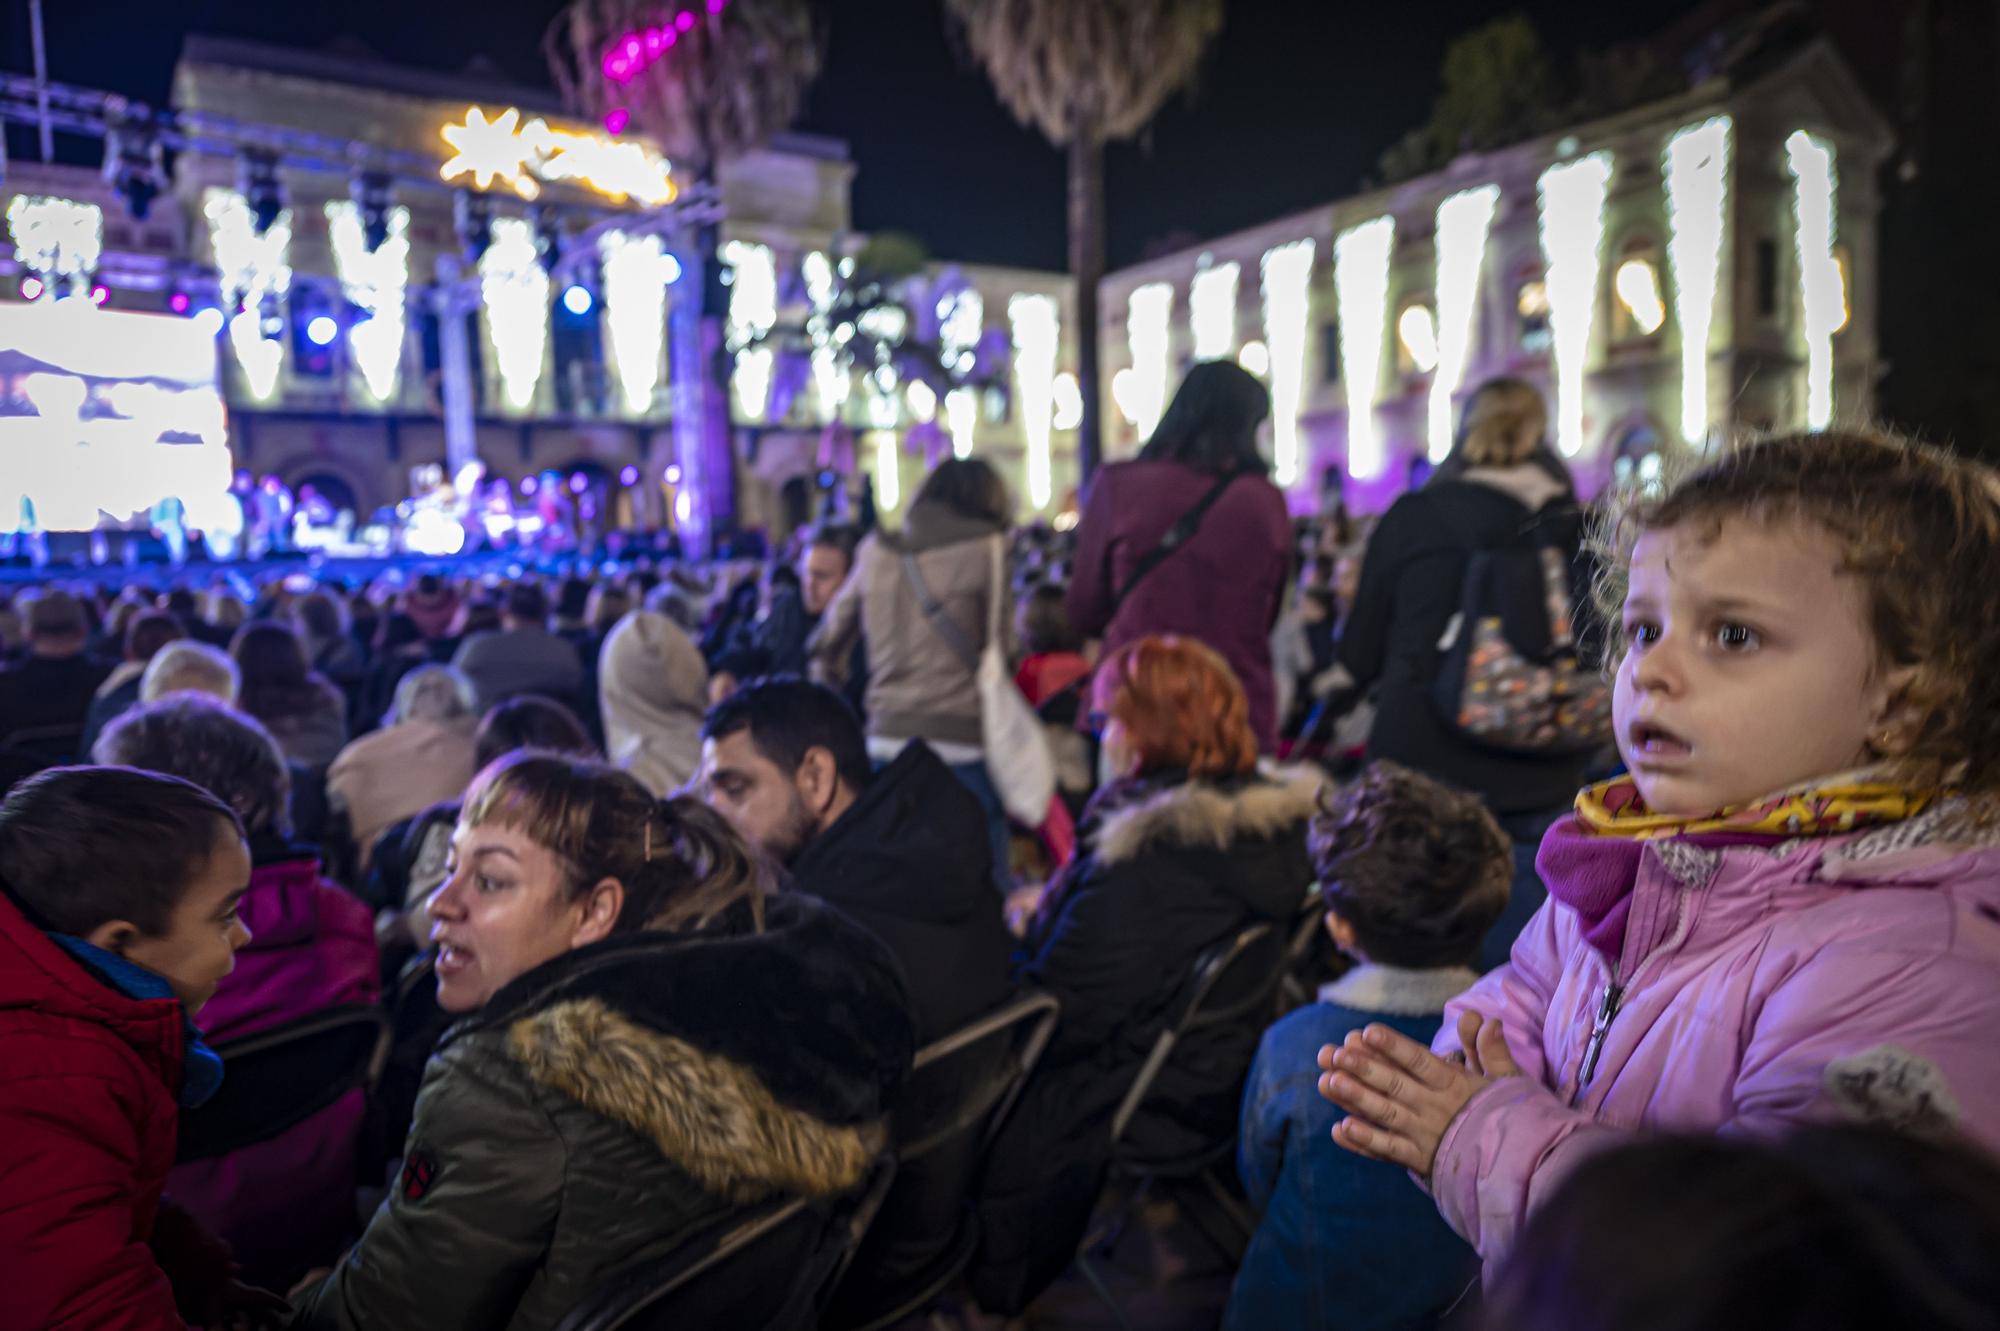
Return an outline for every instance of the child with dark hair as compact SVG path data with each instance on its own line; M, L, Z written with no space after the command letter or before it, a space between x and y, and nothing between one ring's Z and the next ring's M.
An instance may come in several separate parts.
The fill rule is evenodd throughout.
M201 1104L220 1085L222 1065L191 1021L233 967L235 953L250 940L236 913L252 872L241 820L228 805L186 780L124 768L68 766L31 777L0 804L0 1080L0 1175L6 1178L6 1202L0 1206L0 1283L10 1326L175 1331L186 1320L208 1326L283 1305L234 1282L225 1250L179 1213L162 1209L162 1190L174 1158L180 1108Z
M1426 1044L1437 1034L1446 1003L1478 980L1469 963L1508 898L1512 862L1509 841L1478 799L1392 764L1379 761L1331 800L1311 826L1311 848L1326 907L1326 932L1357 965L1320 993L1320 1001L1285 1017L1266 1033L1245 1089L1239 1140L1239 1169L1246 1191L1264 1216L1241 1265L1224 1327L1388 1328L1432 1323L1477 1274L1477 1258L1400 1168L1328 1149L1328 1138L1341 1113L1316 1093L1315 1050L1376 1022Z
M1530 1220L1501 1273L1479 1324L1487 1331L1618 1328L1622 1331L1771 1331L1775 1328L1857 1331L1885 1328L1963 1331L2000 1325L2000 1163L1957 1138L1927 1140L1875 1127L1804 1128L1775 1144L1703 1134L1639 1140L1584 1161Z

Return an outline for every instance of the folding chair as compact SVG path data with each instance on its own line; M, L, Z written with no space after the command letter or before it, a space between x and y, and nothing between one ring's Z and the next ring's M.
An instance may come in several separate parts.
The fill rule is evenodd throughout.
M746 1211L729 1212L663 1257L637 1265L605 1282L557 1325L556 1331L659 1331L687 1327L764 1328L768 1331L809 1331L817 1325L822 1302L839 1278L894 1178L894 1158L884 1153L857 1188L839 1198L817 1202L799 1198L773 1198ZM764 1269L785 1274L781 1279L755 1280L744 1273Z
M980 1237L968 1194L980 1161L1018 1098L1053 1033L1060 1005L1052 995L1030 992L919 1051L893 1117L899 1177L882 1210L895 1218L900 1201L921 1218L925 1198L950 1191L959 1209L953 1239L926 1268L890 1289L857 1289L851 1280L837 1291L824 1325L837 1331L878 1331L930 1306L968 1268ZM854 1269L863 1280L870 1274L868 1239Z
M1175 1018L1159 1035L1112 1117L1110 1179L1136 1185L1106 1224L1086 1239L1076 1259L1077 1268L1124 1326L1124 1313L1095 1266L1092 1256L1108 1254L1115 1247L1128 1220L1156 1183L1197 1180L1247 1243L1256 1225L1214 1169L1234 1155L1236 1140L1233 1128L1211 1144L1175 1160L1141 1159L1126 1142L1127 1129L1148 1099L1177 1047L1192 1033L1265 1016L1281 977L1279 936L1274 925L1258 922L1207 948L1195 961Z
M389 1022L382 1008L364 1003L330 1008L264 1032L216 1046L226 1071L220 1090L202 1106L181 1112L176 1163L214 1158L279 1135L357 1088L372 1094L388 1051Z

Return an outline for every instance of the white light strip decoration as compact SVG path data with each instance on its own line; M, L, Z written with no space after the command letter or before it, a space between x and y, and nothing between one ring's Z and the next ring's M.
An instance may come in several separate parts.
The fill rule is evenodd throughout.
M409 251L409 210L399 205L386 211L387 238L373 253L368 251L360 209L351 200L326 203L325 210L336 270L345 298L369 316L349 330L350 348L367 390L377 403L386 403L394 396L403 356Z
M1454 439L1454 395L1461 384L1469 361L1481 270L1500 193L1498 186L1490 184L1452 194L1440 203L1436 213L1436 266L1435 285L1438 364L1431 383L1428 416L1428 454L1431 462L1440 462L1448 455Z
M1794 204L1807 359L1806 429L1823 430L1831 424L1834 406L1832 337L1846 321L1844 283L1832 250L1836 237L1837 169L1833 145L1800 129L1786 139L1788 166L1795 181Z
M836 272L829 255L820 251L811 251L801 261L801 272L811 309L807 324L811 341L810 366L822 420L829 423L840 419L850 390L848 371L842 362L839 347L833 342L830 313L837 293Z
M261 307L267 297L282 295L288 290L292 274L287 258L292 229L292 210L282 209L274 222L261 236L256 233L252 211L243 196L234 190L210 188L204 194L204 208L225 308L243 307L228 320L229 341L244 375L246 387L254 401L268 402L275 396L284 350L283 339L263 337Z
M1054 383L1060 335L1060 311L1055 297L1038 294L1015 294L1007 303L1014 350L1014 367L1019 409L1027 444L1026 470L1029 502L1035 510L1046 509L1052 497L1051 443L1054 409Z
M1170 359L1171 320L1175 289L1170 282L1155 282L1139 286L1130 293L1127 320L1128 344L1132 362L1134 419L1141 442L1151 437L1166 407Z
M1682 352L1681 437L1691 445L1705 441L1710 425L1709 348L1726 222L1732 119L1722 115L1678 130L1666 144L1663 167L1669 223L1668 257L1674 289L1674 305Z
M736 358L733 379L739 410L746 419L761 420L767 411L775 353L769 346L755 344L773 329L777 315L777 287L775 258L769 245L732 239L722 246L722 258L733 270L728 315L728 340Z
M1202 267L1192 278L1189 294L1190 314L1194 359L1198 361L1229 358L1235 351L1237 305L1241 265L1232 262Z
M1540 228L1557 395L1556 426L1558 448L1564 456L1578 456L1584 444L1584 400L1585 372L1596 308L1604 229L1604 204L1612 171L1611 154L1601 151L1548 168L1539 179Z
M940 299L938 306L940 347L948 370L960 375L968 373L976 367L978 347L984 332L984 306L982 293L972 288L963 288Z
M54 299L56 279L85 278L97 269L102 251L102 209L96 204L49 196L17 195L9 202L6 217L17 263L45 280L41 299Z
M1394 221L1385 215L1357 225L1338 236L1335 245L1335 278L1339 323L1339 343L1347 405L1347 469L1355 479L1378 476L1387 460L1375 417L1387 328L1389 272L1394 240ZM1275 336L1271 340L1274 398L1278 369L1282 361Z
M952 442L954 457L962 459L972 457L978 414L978 396L974 388L960 387L947 392L944 402L947 423Z
M550 277L540 261L530 224L522 218L493 218L490 243L478 264L488 340L494 351L505 400L513 411L526 411L532 406L546 356L549 323Z
M628 412L641 417L651 413L662 372L667 288L679 266L658 235L633 235L614 229L599 239L605 315L611 354Z

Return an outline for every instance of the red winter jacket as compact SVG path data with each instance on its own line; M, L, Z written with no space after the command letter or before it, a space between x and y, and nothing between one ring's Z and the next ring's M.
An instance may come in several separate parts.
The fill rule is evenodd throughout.
M25 918L12 900L0 893L0 1180L0 1299L6 1327L44 1331L184 1331L172 1290L149 1245L166 1175L174 1160L178 1110L175 1091L182 1079L185 1043L181 1006L175 1000L134 1000L101 983Z

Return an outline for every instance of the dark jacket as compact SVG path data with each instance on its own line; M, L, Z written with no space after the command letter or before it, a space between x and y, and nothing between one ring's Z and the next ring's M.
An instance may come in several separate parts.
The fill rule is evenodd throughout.
M1112 601L1170 528L1202 499L1219 478L1176 463L1134 461L1103 466L1094 479L1077 531L1077 549L1066 604L1071 624L1081 636L1102 638L1104 655L1147 635L1173 633L1202 641L1224 656L1246 691L1252 727L1263 752L1275 752L1278 721L1269 642L1292 566L1292 527L1283 494L1262 476L1239 476L1205 514L1194 537L1146 575L1112 616Z
M985 818L978 801L925 744L914 740L875 777L830 829L810 842L792 866L796 886L830 903L882 941L904 969L920 1045L939 1038L1002 1005L1012 993L1010 966L1014 940L1005 927L1002 898L991 880L988 857L965 855L966 848L985 844Z
M96 693L113 668L110 663L82 654L62 658L29 656L0 670L0 744L18 732L51 728L70 728L82 730Z
M1460 606L1462 580L1471 555L1481 547L1500 543L1533 515L1527 504L1501 489L1472 481L1435 482L1396 500L1370 538L1354 603L1340 627L1339 660L1362 688L1374 685L1376 714L1368 745L1369 757L1390 759L1481 796L1500 815L1566 807L1584 781L1587 755L1522 756L1480 746L1446 728L1430 696L1440 660L1437 645ZM1559 540L1575 560L1581 543L1581 518L1569 523Z
M519 694L534 693L550 696L578 710L584 683L581 657L573 644L539 627L530 626L472 635L459 647L451 663L471 680L482 711Z
M182 1005L174 999L132 999L102 981L25 918L11 898L0 892L0 1147L5 1193L0 1205L0 1294L6 1325L61 1331L183 1331L172 1288L149 1246L175 1147L180 1092L188 1047Z
M827 1197L860 1182L884 1139L880 1120L911 1059L912 1040L903 991L891 957L856 927L802 895L769 898L764 931L752 932L747 905L694 932L626 934L570 952L518 978L445 1034L426 1071L400 1180L356 1247L330 1277L302 1296L295 1325L346 1331L544 1331L621 1268L664 1255L706 1223L773 1193Z
M1166 778L1119 783L1099 793L1080 828L1079 855L1058 879L1030 940L1032 951L1018 978L1054 993L1062 1007L1054 1038L988 1158L981 1190L982 1243L973 1288L990 1312L1017 1312L1066 1266L1086 1226L1109 1157L1111 1116L1170 1016L1200 953L1257 921L1283 925L1299 912L1311 877L1304 827L1315 806L1316 782L1282 785L1255 778L1224 783ZM1264 1023L1254 1017L1238 1028L1211 1028L1182 1042L1157 1080L1147 1106L1128 1127L1122 1149L1145 1159L1173 1159L1231 1137L1241 1088Z
M1363 964L1323 990L1319 1001L1286 1016L1265 1033L1243 1095L1237 1165L1246 1193L1262 1219L1240 1266L1223 1324L1224 1331L1263 1331L1276 1327L1307 1331L1373 1331L1432 1326L1479 1273L1478 1255L1443 1221L1432 1199L1399 1167L1336 1148L1329 1137L1342 1112L1318 1093L1317 1051L1379 1021L1427 1047L1437 1033L1445 1003L1478 979L1473 970L1408 970Z

